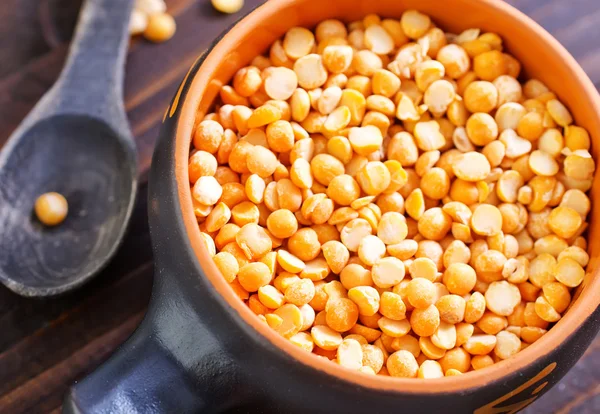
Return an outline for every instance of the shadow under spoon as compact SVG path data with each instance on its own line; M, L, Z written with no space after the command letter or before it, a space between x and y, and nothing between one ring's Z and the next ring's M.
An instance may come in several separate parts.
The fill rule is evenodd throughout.
M47 92L12 135L0 154L0 281L14 292L26 296L48 296L60 294L82 285L102 269L113 255L122 239L134 205L137 183L137 160L135 146L125 113L123 101L124 65L129 38L128 25L134 0L87 0L83 6L65 67L54 86ZM56 227L45 227L33 216L33 206L38 195L54 190L64 195L69 203L69 213L65 221Z

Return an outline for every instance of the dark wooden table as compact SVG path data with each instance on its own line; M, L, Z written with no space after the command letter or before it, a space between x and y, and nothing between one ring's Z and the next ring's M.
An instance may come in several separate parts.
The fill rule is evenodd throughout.
M165 107L191 64L218 33L239 17L220 15L211 8L209 0L168 0L169 10L177 18L178 30L174 38L165 44L153 45L139 39L132 40L127 65L125 103L130 123L138 145L141 182L138 202L128 234L122 247L108 268L87 286L62 298L39 300L21 298L0 285L0 414L59 412L64 393L72 382L90 372L101 363L131 334L142 318L150 295L153 270L146 214L146 179L152 152ZM23 118L55 80L63 64L81 0L2 0L0 8L0 147ZM578 60L597 86L600 86L600 0L509 0L516 6L541 24L562 42ZM600 335L576 366L561 383L527 409L526 413L600 413ZM260 0L246 0L246 11Z

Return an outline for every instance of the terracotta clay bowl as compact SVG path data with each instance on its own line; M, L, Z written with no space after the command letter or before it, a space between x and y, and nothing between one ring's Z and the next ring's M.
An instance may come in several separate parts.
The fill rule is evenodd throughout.
M198 225L193 213L187 167L193 126L209 109L222 85L227 83L238 68L246 65L292 26L312 26L328 17L354 21L369 13L398 18L404 10L414 8L430 15L442 28L456 33L473 26L502 35L507 49L523 64L525 76L540 78L570 109L578 125L585 127L594 139L593 156L600 160L600 98L590 80L569 53L541 27L515 9L499 0L270 0L248 15L221 37L190 69L166 113L160 139L154 155L150 181L149 215L156 262L155 282L151 304L143 323L129 341L102 367L72 388L65 405L65 412L124 413L250 412L311 413L376 413L387 412L510 413L525 407L557 383L578 360L600 328L600 279L597 269L600 245L593 242L600 235L599 204L594 204L589 232L591 262L584 283L576 291L571 309L545 336L513 357L485 369L457 377L423 380L370 376L352 372L301 350L263 324L236 295L218 272L202 242ZM600 184L596 178L591 194L599 194Z

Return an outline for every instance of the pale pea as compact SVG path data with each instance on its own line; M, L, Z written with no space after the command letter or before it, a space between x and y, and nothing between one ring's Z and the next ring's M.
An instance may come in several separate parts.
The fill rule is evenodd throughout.
M354 59L352 64L354 68L361 75L370 77L374 74L376 70L383 68L383 63L381 59L378 55L374 53L369 50L361 50L354 54Z
M449 44L442 47L438 52L436 59L443 64L447 75L453 79L457 79L465 75L470 68L471 64L468 54L461 46L453 44Z
M422 91L426 91L431 84L436 81L442 79L445 73L445 69L443 65L439 62L435 60L431 60L420 62L416 67L414 77L417 88Z
M374 196L386 191L391 182L391 175L389 170L381 161L372 161L367 163L364 167L359 170L356 176L356 179L362 189L366 194Z
M376 236L372 235L368 235L361 240L357 252L359 257L367 266L372 266L376 263L385 255L386 251L386 247L384 243L381 239Z
M500 135L499 139L505 146L506 150L505 154L507 158L513 159L518 158L530 152L532 148L532 145L530 141L520 137L514 130L510 129L505 129Z
M383 317L377 320L378 326L384 334L392 338L396 338L401 337L405 335L410 331L411 327L409 321L405 319L401 320L394 320Z
M400 260L394 257L384 257L374 264L371 270L371 274L373 282L375 285L381 288L388 288L396 285L404 279L405 271L404 263Z
M311 330L311 335L313 340L316 345L325 350L334 350L338 348L342 343L343 339L340 333L335 331L329 327L325 325L316 325Z
M370 224L365 220L361 218L356 219L352 220L345 224L340 234L341 240L343 244L347 247L349 251L353 252L357 252L362 239L372 234L372 228Z
M321 246L322 251L325 259L332 272L339 274L345 267L349 259L350 254L346 246L338 241L333 240L325 243Z
M285 291L285 298L286 302L293 304L299 307L309 303L313 298L315 294L315 290L314 283L309 279L303 279L291 284Z
M411 258L417 252L418 248L418 244L415 240L411 240L407 239L400 242L400 243L392 245L388 245L387 250L390 255L395 257L401 260L406 260Z
M354 53L352 47L345 45L329 45L323 51L323 64L331 73L341 73L347 70L350 66L352 62L353 54Z
M195 199L200 203L204 205L209 206L213 205L217 203L221 197L223 193L223 189L214 177L210 176L201 176L196 182L193 188L192 193Z
M440 316L441 321L451 324L456 324L462 321L464 318L466 303L463 297L453 294L447 294L438 299L435 305L438 309Z
M276 309L280 307L284 304L285 298L283 294L272 285L266 285L258 288L258 296L261 303L268 308L272 309Z
M559 171L559 167L558 163L553 156L541 150L535 150L530 154L529 159L529 166L534 173L538 175L545 176L554 176Z
M350 123L351 119L351 113L347 106L341 106L332 111L328 116L325 121L323 125L324 131L331 133L339 131L346 127Z
M496 336L492 335L487 335L477 334L472 336L471 336L463 346L471 355L486 355L490 353L495 347L497 342Z
M561 260L563 258L570 258L574 260L578 263L583 267L587 266L589 262L589 256L587 252L583 248L579 246L573 245L564 250L558 255L557 260Z
M342 92L341 87L333 86L325 89L322 93L317 102L317 108L320 113L324 115L328 115L337 107L339 103L341 98Z
M410 321L410 325L413 331L418 335L422 337L427 337L434 334L440 323L440 317L438 309L433 304L428 307L423 309L414 309L411 314Z
M414 131L414 135L417 146L424 151L431 151L440 149L445 145L446 141L445 137L441 134L439 124L434 121L428 121L426 122L418 122L415 126Z
M471 182L481 181L487 177L491 170L490 164L485 155L477 152L467 152L461 156L453 166L453 171L457 177L463 180Z
M386 366L390 376L397 377L405 377L412 378L417 377L419 366L413 354L405 350L400 350L390 355L386 363Z
M390 53L394 48L394 43L393 39L384 28L374 23L365 29L365 35L364 39L365 45L368 48L373 52L380 55L384 55Z
M446 355L446 350L437 346L432 342L431 337L420 337L419 340L419 347L422 352L419 359L422 364L428 357L432 360L440 360Z
M403 121L417 121L420 119L420 115L416 108L414 103L409 96L402 94L397 104L396 111L396 117Z
M437 361L430 360L426 360L421 364L419 368L417 377L426 379L435 378L442 378L444 375L443 371L440 365Z
M435 288L432 282L424 278L413 278L409 283L407 289L407 297L410 304L417 309L425 309L434 304L436 297L436 293Z
M478 146L483 146L495 140L498 136L498 127L493 117L486 113L479 112L471 115L467 120L466 129L467 134L472 143Z
M299 85L303 88L308 89L314 89L323 85L327 79L327 71L323 65L322 56L315 54L309 54L299 58L294 64L293 69L297 76Z
M402 242L406 237L408 233L408 229L406 223L406 219L399 213L393 212L389 212L382 215L381 219L378 224L377 235L386 245L393 245Z
M374 93L380 95L390 98L397 92L400 87L401 82L399 78L391 72L387 70L383 69L378 69L374 74L372 78L372 88Z
M503 359L507 359L509 358L521 350L521 341L518 336L510 332L506 331L501 331L496 336L496 344L494 348L494 353L498 358Z
M358 155L368 155L380 148L383 142L383 138L380 130L373 126L367 126L363 127L356 127L351 129L348 138L353 149Z
M337 361L339 365L349 369L358 370L362 367L363 353L362 348L360 343L353 339L344 339L337 349Z
M518 81L515 77L508 75L501 75L492 82L498 91L498 106L511 102L517 102L521 100L522 96L522 87Z
M498 282L492 282L485 293L487 307L493 312L498 315L502 315L507 316L513 313L514 309L521 301L521 297L519 289L514 285L506 281L500 281Z
M432 114L439 116L443 115L447 110L450 104L455 100L456 93L452 84L446 80L437 80L430 85L425 92L424 99L424 103Z
M508 102L501 105L497 110L495 114L495 120L498 126L500 132L510 129L511 130L516 130L521 119L528 111L520 104L516 102Z
M534 307L536 314L542 319L547 322L551 323L556 322L561 319L561 316L547 300L544 296L541 296L536 299Z
M373 316L379 311L380 305L380 296L378 292L375 288L368 286L357 286L348 290L348 298L354 302L358 307L360 315L369 316Z
M227 252L220 252L213 256L213 260L215 264L227 282L230 283L234 281L239 271L239 266L237 261L233 255Z
M559 236L567 239L573 237L582 224L582 219L580 214L574 209L569 207L560 206L553 209L548 218L548 227Z
M480 235L487 236L492 236L499 233L502 228L502 215L498 208L492 205L486 204L480 204L475 209L471 217L470 224L474 232Z
M427 280L431 282L435 281L437 277L437 267L435 263L430 259L426 257L418 257L412 261L408 269L410 274L413 279L418 278L422 278Z
M498 105L498 91L496 87L493 83L485 81L476 81L469 84L465 89L463 98L467 109L468 110L473 113L478 112L482 112L489 113Z
M310 30L300 27L293 27L285 34L282 45L285 52L291 59L298 59L309 54L311 51L315 43L315 39L313 34Z
M246 197L251 201L256 204L260 204L263 202L266 185L264 179L256 174L252 174L246 181L245 185L245 189Z
M277 261L282 268L287 271L293 273L299 273L305 269L306 265L303 261L298 258L285 250L279 249L277 252Z
M561 126L565 127L569 125L573 122L572 116L567 108L559 101L555 99L551 99L546 103L546 107L548 111L556 123Z
M585 276L585 272L579 263L572 259L567 257L568 258L563 258L557 262L552 271L555 278L560 282L569 287L575 287L579 286L582 282Z
M538 142L538 148L554 157L558 157L561 153L564 148L564 139L561 133L558 129L554 128L550 128L545 131L540 138Z
M219 230L228 222L231 217L231 211L227 205L221 202L216 205L208 215L205 222L206 230L210 232L215 232Z
M455 326L453 324L441 321L438 327L435 332L431 337L433 344L439 348L447 350L451 349L455 347L457 335Z
M296 74L293 70L283 67L277 67L270 71L268 76L264 80L264 87L265 91L270 98L280 100L286 100L290 98L296 89L298 84L298 79Z
M522 177L518 172L513 170L509 170L502 173L497 182L495 189L499 199L505 202L510 203L515 203L519 197L519 193L523 188L524 181Z

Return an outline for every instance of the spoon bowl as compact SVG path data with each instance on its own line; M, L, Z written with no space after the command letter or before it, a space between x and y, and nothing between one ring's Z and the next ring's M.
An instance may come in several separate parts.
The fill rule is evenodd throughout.
M36 106L10 138L0 156L0 281L16 293L26 296L48 296L60 294L82 285L104 267L117 249L124 234L134 204L137 184L137 165L135 145L128 126L122 100L122 88L125 54L128 41L128 22L133 0L87 0L81 13L75 37L66 65L57 82ZM59 192L68 200L69 211L65 221L54 227L46 227L34 216L33 207L38 196L49 191Z
M5 183L0 194L0 226L5 237L0 238L0 276L11 289L28 296L44 296L61 293L83 283L101 269L116 248L123 234L135 191L136 172L134 156L121 144L122 138L110 126L99 120L80 115L57 115L34 124L18 141L0 173L0 182ZM69 213L65 221L56 227L45 227L31 211L37 197L47 191L56 191L65 196L69 204Z

